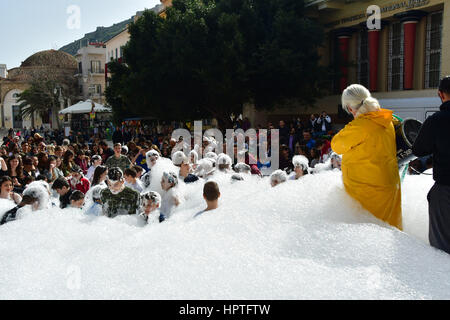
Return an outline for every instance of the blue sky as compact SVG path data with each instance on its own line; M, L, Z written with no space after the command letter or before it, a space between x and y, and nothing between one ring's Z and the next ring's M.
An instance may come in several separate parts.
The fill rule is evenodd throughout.
M95 31L98 25L106 27L127 19L145 8L151 8L160 3L160 0L130 0L126 1L120 0L0 0L0 64L7 64L8 69L20 66L21 62L34 53L42 50L57 49L75 40L83 37L85 33ZM68 28L68 22L74 14L67 13L67 9L73 5L78 6L80 10L80 29Z

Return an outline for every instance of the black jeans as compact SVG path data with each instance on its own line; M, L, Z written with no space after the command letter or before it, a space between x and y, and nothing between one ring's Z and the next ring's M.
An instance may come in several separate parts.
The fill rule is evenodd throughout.
M450 254L450 186L443 185L435 183L429 192L427 197L429 204L429 239L431 246L442 250Z

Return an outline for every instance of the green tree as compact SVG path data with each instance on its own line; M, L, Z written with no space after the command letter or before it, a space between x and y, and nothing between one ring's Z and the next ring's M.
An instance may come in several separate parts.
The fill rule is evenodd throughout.
M39 114L41 117L45 115L52 103L51 97L47 95L44 89L42 84L38 82L33 82L30 87L19 94L18 102L20 103L21 112L20 116L23 118L31 118L31 126L34 127L35 125L35 114Z
M46 70L37 70L30 74L29 85L30 85L28 89L19 94L19 99L21 110L21 114L22 118L27 118L31 117L32 127L34 127L35 123L34 115L39 114L42 118L49 114L50 109L52 113L57 118L56 125L60 129L60 125L58 119L58 113L61 106L60 99L63 99L63 106L68 106L69 101L76 102L77 98L77 80L69 74L63 74Z
M163 119L183 120L213 117L217 118L221 127L228 127L231 113L240 114L244 103L253 103L257 109L264 110L283 105L305 104L310 105L319 94L319 88L325 72L318 64L319 60L318 49L323 39L322 29L316 22L306 17L304 3L299 0L174 0L164 19L149 11L129 27L131 39L124 49L126 65L114 73L111 82L116 85L108 92L107 99L115 111L128 110L141 115L150 115Z
M130 109L129 106L135 106L135 104L131 102L131 98L126 98L123 91L127 89L129 90L131 89L128 85L129 78L130 72L129 68L125 65L117 62L112 62L108 64L109 73L110 72L115 75L110 79L108 86L105 91L105 96L108 102L108 105L114 110L113 115L113 121L116 125L120 125L123 119L135 117L139 116L133 111L139 109L135 107ZM138 98L133 102L138 103Z

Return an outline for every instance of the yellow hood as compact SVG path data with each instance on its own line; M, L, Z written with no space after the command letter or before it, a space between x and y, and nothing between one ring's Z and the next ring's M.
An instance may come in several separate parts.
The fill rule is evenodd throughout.
M358 118L365 119L369 119L382 126L386 128L390 126L390 125L393 120L393 111L385 109L380 109L379 111L375 111L363 114L358 117Z

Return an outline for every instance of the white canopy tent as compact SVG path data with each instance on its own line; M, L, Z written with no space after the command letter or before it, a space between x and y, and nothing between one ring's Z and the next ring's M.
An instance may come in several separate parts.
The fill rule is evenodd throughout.
M395 114L399 116L404 119L409 118L417 119L422 122L429 116L435 112L440 110L438 109L442 103L439 97L420 97L416 98L411 98L389 99L379 99L379 102L382 107L388 109L393 110Z
M90 113L92 110L92 101L88 99L89 100L83 101L81 101L76 104L69 107L60 111L59 114L63 115L68 114L83 114ZM94 108L94 112L99 113L111 113L112 109L103 105L96 103L94 103L95 107Z

